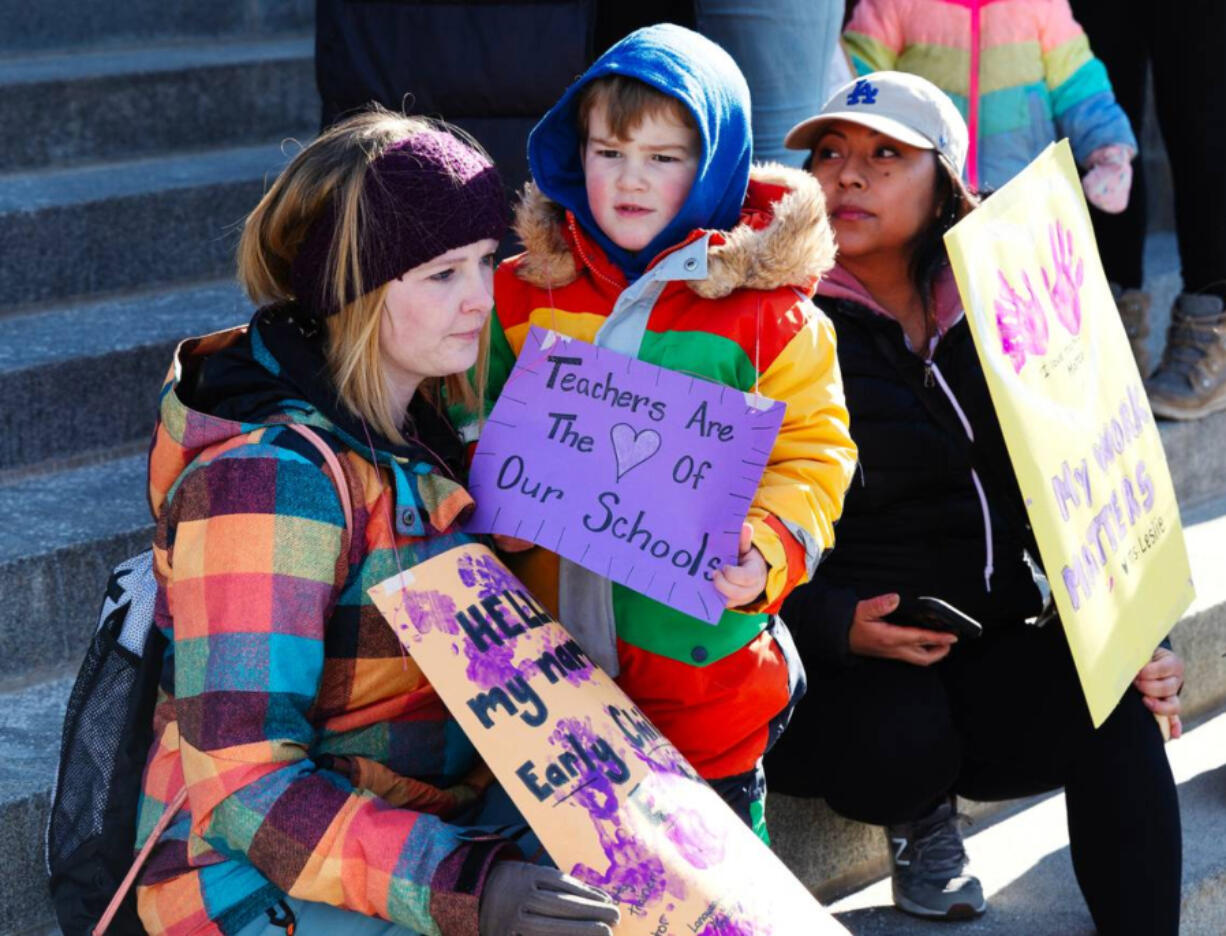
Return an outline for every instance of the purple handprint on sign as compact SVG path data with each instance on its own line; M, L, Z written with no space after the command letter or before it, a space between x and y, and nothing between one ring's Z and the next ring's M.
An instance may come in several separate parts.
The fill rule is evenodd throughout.
M1001 336L1002 349L1012 362L1016 373L1021 371L1028 354L1045 355L1048 345L1048 328L1046 315L1036 295L1027 273L1022 273L1022 279L1027 295L1023 295L1010 284L1002 271L998 271L1001 288L1000 297L995 301L996 319Z
M401 609L407 613L408 618L419 634L427 634L431 629L454 635L459 633L459 627L455 620L456 607L454 601L447 595L441 592L424 590L402 592L402 600ZM407 630L407 625L401 621L398 626L402 630Z
M469 662L466 671L467 678L476 685L486 690L505 683L519 675L530 676L531 661L525 662L523 674L514 661L515 651L513 643L506 643L488 646L485 650L480 649L470 640L465 646L465 653Z
M484 598L494 596L513 589L519 584L514 576L493 557L488 555L475 557L465 554L459 560L458 574L463 585L468 588L479 587L478 598Z
M1081 321L1080 289L1084 281L1084 261L1078 258L1074 267L1073 235L1071 231L1065 229L1059 220L1048 227L1054 268L1054 272L1050 278L1046 269L1042 271L1044 284L1058 320L1071 335L1079 334Z

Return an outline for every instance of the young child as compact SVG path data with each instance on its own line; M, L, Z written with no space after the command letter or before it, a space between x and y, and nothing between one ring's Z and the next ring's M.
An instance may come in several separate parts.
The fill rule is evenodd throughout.
M1084 181L1087 198L1104 211L1119 213L1127 206L1137 143L1126 115L1116 102L1104 65L1092 54L1083 30L1074 19L1067 0L860 0L845 30L844 43L859 74L888 70L910 72L928 79L952 97L968 124L969 142L965 175L972 188L1000 188L1049 144L1067 135L1079 165L1089 169Z
M690 761L764 839L762 755L782 729L803 684L790 636L775 614L788 591L808 577L833 540L833 527L855 464L830 325L808 300L835 254L818 185L803 172L777 166L750 168L749 98L745 82L730 56L715 44L680 26L658 25L639 30L615 45L572 85L532 132L528 153L533 176L517 212L516 229L526 251L502 264L495 277L496 318L491 337L491 377L495 393L534 323L660 365L786 402L787 413L742 534L740 564L722 569L715 580L730 608L714 628L537 548L517 565L527 582Z

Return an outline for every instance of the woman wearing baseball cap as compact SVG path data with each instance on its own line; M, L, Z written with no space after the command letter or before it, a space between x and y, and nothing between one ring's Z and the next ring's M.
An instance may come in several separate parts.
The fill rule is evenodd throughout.
M944 92L916 75L878 71L836 90L821 112L790 130L785 145L810 152L809 168L822 185L838 249L837 264L818 287L819 301L832 320L861 469L846 498L836 547L808 585L798 588L783 607L810 675L810 692L766 764L774 791L823 797L843 816L888 827L895 903L905 911L935 919L974 916L986 909L980 882L967 874L954 796L991 801L1065 788L1073 865L1099 933L1176 936L1179 918L1181 833L1175 788L1153 713L1170 715L1177 733L1182 662L1169 648L1159 647L1105 724L1094 730L1060 623L1045 605L1028 561L1039 557L943 246L943 234L977 205L961 179L967 150L967 126ZM982 624L982 635L971 639L895 613L918 596L935 596Z

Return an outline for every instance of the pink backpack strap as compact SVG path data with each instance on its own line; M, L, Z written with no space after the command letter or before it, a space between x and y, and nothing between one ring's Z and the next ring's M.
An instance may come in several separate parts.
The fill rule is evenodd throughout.
M187 790L185 786L166 807L154 827L97 924L92 931L93 936L103 936L108 928L128 892L133 884L140 869L144 864L153 848L166 828L178 813L186 799Z
M104 936L136 878L162 834L186 802L187 790L185 786L165 808L92 932L93 936ZM316 432L307 426L295 423L283 424L311 443L319 452L331 470L333 482L339 497L344 515L346 530L352 533L353 521L352 501L346 478L337 455Z
M352 504L347 482L338 458L334 452L314 430L307 426L295 423L288 423L287 427L309 441L320 453L331 470L334 481L344 514L346 529L352 532Z

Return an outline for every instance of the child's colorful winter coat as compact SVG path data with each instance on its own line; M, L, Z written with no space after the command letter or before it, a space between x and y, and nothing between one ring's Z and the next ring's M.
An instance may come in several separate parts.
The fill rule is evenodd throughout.
M772 720L789 710L799 674L792 645L774 614L792 588L807 579L832 539L856 457L848 429L831 323L809 302L820 276L833 262L834 249L820 188L810 174L777 166L750 171L749 90L731 58L699 35L664 24L639 31L609 50L571 87L531 134L528 152L534 175L515 222L526 252L503 263L496 274L492 372L495 394L534 323L678 371L786 402L786 417L748 515L754 542L769 566L766 588L758 599L710 626L537 548L522 571L536 595L560 608L562 624L584 630L620 669L618 683L709 780L754 772L770 737ZM680 101L691 111L701 144L695 178L684 205L651 244L633 256L615 244L597 226L587 201L575 110L578 93L589 81L612 74L633 77Z
M817 181L797 169L754 170L740 224L730 232L695 231L643 274L663 286L648 314L637 358L787 402L787 415L749 513L754 539L771 569L762 599L738 612L727 611L715 628L617 584L599 580L610 591L619 649L619 683L708 779L749 772L765 748L768 722L789 703L786 660L764 631L786 595L808 577L821 555L833 545L834 527L855 462L830 322L808 299L832 255ZM517 214L516 229L527 250L499 266L495 280L497 316L491 345L495 391L512 366L532 324L592 342L627 286L625 277L568 213L530 186ZM531 590L554 608L558 599L558 557L550 553L520 570ZM589 596L575 597L575 606L588 607ZM567 623L565 597L561 621Z
M1125 144L1136 150L1137 143L1127 118L1116 101L1105 67L1092 53L1083 30L1074 19L1067 0L860 0L844 34L844 43L859 74L892 69L921 75L947 92L967 119L970 137L966 179L974 186L1000 187L1052 142L1067 136L1081 165L1095 149L1111 144Z

